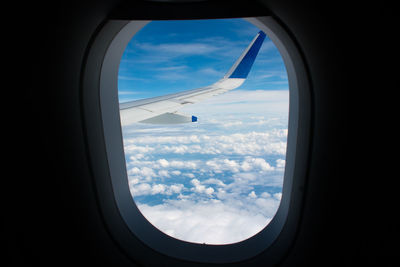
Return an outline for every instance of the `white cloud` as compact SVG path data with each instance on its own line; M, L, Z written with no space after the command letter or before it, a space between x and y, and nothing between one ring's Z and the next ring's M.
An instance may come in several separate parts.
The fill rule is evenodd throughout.
M215 68L206 67L208 68L204 68L197 71L196 75L205 75L213 77L214 75L214 77L218 77L218 78L223 76L225 73L222 72L214 69Z
M148 43L138 44L138 48L149 51L153 53L159 53L163 54L167 53L170 56L193 55L208 54L215 51L219 49L218 47L210 44L204 43L198 43L192 42L194 43L167 43L163 44L155 45Z
M161 170L158 172L158 176L161 177L170 177L169 172L166 170Z
M283 159L277 159L276 162L276 167L279 168L284 168L286 163L287 162Z
M153 195L160 194L167 195L178 194L182 192L185 188L186 187L182 184L173 184L169 186L165 184L155 184L151 185L147 183L130 183L130 188L131 194L135 197L149 195Z
M174 168L187 169L196 169L197 165L196 161L187 161L173 160L169 162L170 166Z
M253 191L251 191L251 194L250 192L248 196L252 198L257 198L257 196L255 192Z
M133 196L137 196L150 194L151 190L151 186L149 184L145 183L143 183L139 184L131 185L130 188L131 193Z
M192 173L184 173L183 175L190 178L194 178L196 176Z
M281 200L282 196L282 193L276 193L273 195L276 199Z
M255 201L257 208L249 209L242 206L236 206L213 199L206 201L198 202L185 199L169 201L159 205L151 206L144 204L139 204L138 207L147 219L158 228L164 232L178 239L196 243L219 244L226 244L238 242L248 238L254 235L263 229L270 221L272 217L268 217L258 211L260 207L264 208L275 209L277 200L270 199L256 198Z
M155 172L150 168L146 167L138 168L139 167L134 167L128 170L128 175L132 175L139 176L146 178L148 180L152 179L151 178L156 176Z
M253 171L271 171L275 169L262 158L257 158L246 156L244 160L241 162L233 160L226 159L214 158L211 160L206 161L205 165L210 169L207 170L212 170L213 172L220 173L225 171L229 171L235 173L242 171L246 172Z
M182 184L174 184L170 186L170 191L171 189L172 193L180 193L184 187L184 185Z
M165 72L167 73L162 73L155 75L154 79L155 78L159 80L170 81L184 80L188 78L188 75L180 73L172 72Z
M141 149L152 148L147 146L143 148L139 147L133 144L143 144L141 145L150 144L152 145L157 144L189 144L198 143L202 141L198 135L169 135L165 133L165 129L160 129L160 131L164 131L159 135L139 135L135 137L124 138L125 147L131 148L132 150L137 149ZM182 130L178 127L175 131L179 132ZM141 134L140 128L136 131ZM170 132L175 132L174 130ZM138 126L144 126L143 125Z
M222 187L226 186L226 184L220 180L219 179L211 178L206 180L205 180L201 183L206 184L213 184L218 186L222 186Z
M271 214L274 215L277 210L279 203L279 201L275 199L271 198L256 198L254 202L258 208L259 209L263 211L263 213L267 214Z
M166 189L165 185L161 184L156 184L154 185L153 185L151 190L151 194L154 194L152 195L157 194L164 193Z
M153 225L170 235L186 241L215 244L224 244L240 241L253 235L264 228L274 215L279 205L282 194L276 191L282 186L285 161L287 130L287 103L288 93L284 91L233 91L197 106L193 106L182 113L199 115L199 123L168 126L137 124L123 128L125 149L130 190L140 209Z
M173 175L178 175L176 176L181 175L181 171L177 170L175 170L171 172Z
M155 71L174 71L172 72L183 70L188 68L189 67L184 65L180 65L178 66L174 66L160 67L155 69Z
M201 182L197 179L192 179L191 182L194 187L191 190L197 193L205 194L208 195L212 195L214 193L214 189L211 187L207 187L201 184Z
M189 147L185 145L180 145L178 146L163 146L162 150L164 154L165 153L170 153L181 154L188 153L189 151Z
M272 195L267 192L263 192L261 195L261 197L266 198L270 198L271 196Z
M169 166L169 162L165 159L159 159L157 162L161 167L165 167L164 168Z
M228 93L219 95L208 99L202 102L201 105L191 105L183 108L181 112L196 114L200 117L211 115L215 118L219 114L227 114L226 110L237 111L237 110L244 111L243 115L252 113L253 114L288 114L289 106L289 90L279 90L275 91L271 90L253 90L249 91L237 89Z
M286 142L287 132L285 129L279 130L276 129L265 132L258 132L236 133L228 135L206 135L178 136L141 137L129 138L129 142L146 145L145 146L129 145L124 153L136 155L136 153L149 154L204 154L219 155L217 154L231 155L235 154L242 155L253 155L276 154L284 155L286 152ZM164 157L157 162L163 167L167 167L168 162Z
M223 159L215 158L211 160L208 160L205 164L211 169L215 172L220 173L223 171L239 172L239 165L235 160Z
M274 169L274 168L270 166L270 164L265 161L266 160L262 158L258 158L246 157L245 161L246 165L246 169L248 169L250 167L252 169L258 169L264 171L269 171Z
M223 127L228 127L241 125L244 123L241 121L235 121L231 122L223 123L222 124Z
M210 195L214 193L214 189L212 187L208 187L207 189L206 187L205 193L208 195Z
M132 144L128 145L125 145L124 148L125 153L133 154L138 153L148 153L154 150L154 148L153 147L145 146L139 146ZM127 141L126 139L125 142Z

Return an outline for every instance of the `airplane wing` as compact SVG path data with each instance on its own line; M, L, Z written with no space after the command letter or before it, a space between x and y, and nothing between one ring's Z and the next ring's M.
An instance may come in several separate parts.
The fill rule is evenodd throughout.
M193 104L213 96L227 92L236 88L243 84L252 66L266 36L264 32L260 31L230 69L224 77L212 85L200 88L162 96L139 100L122 103L120 105L120 117L122 126L128 125L136 122L156 124L171 124L193 122L197 121L197 117L176 113L179 109L188 104Z

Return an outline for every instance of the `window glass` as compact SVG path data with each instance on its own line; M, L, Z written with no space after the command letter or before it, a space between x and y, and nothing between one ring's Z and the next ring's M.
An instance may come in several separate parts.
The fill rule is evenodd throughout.
M226 244L242 241L254 235L266 227L277 211L281 199L285 163L289 105L288 78L282 58L272 41L266 36L245 82L237 88L228 92L200 100L193 104L189 103L178 109L179 113L195 119L191 122L166 124L135 122L122 125L125 156L130 189L134 201L145 218L157 228L174 238L195 243ZM221 19L215 20L165 21L152 21L139 31L128 44L120 62L118 84L120 107L130 101L157 97L212 85L223 77L252 41L260 30L250 23L242 19ZM171 113L170 104L160 107ZM156 100L142 102L151 105ZM152 108L140 107L145 112Z

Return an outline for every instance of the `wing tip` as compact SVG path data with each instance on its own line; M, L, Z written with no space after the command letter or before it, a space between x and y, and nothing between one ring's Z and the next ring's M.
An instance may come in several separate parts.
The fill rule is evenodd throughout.
M266 36L266 35L263 31L259 31L254 39L245 53L246 53L241 59L240 61L232 72L229 76L228 78L241 78L246 79L256 58L261 47Z

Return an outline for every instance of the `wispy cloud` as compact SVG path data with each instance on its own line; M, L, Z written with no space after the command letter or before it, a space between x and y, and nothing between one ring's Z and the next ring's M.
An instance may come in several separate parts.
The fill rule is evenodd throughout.
M188 78L188 75L187 75L183 73L173 72L167 71L169 72L165 72L154 75L154 78L161 80L168 81L175 81L184 80Z
M197 43L193 42L191 43L172 43L160 44L142 43L137 45L137 48L148 52L157 53L161 53L166 54L170 56L193 55L201 55L210 53L215 51L219 49L217 46L205 43Z
M215 68L208 67L207 68L203 68L197 71L197 74L202 75L213 76L217 77L221 77L226 73L221 71L220 71L213 69Z
M173 66L159 67L154 70L159 71L164 71L168 72L173 71L180 71L185 70L189 67L185 65L180 65L178 66Z

